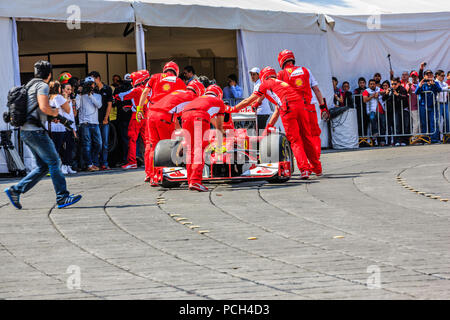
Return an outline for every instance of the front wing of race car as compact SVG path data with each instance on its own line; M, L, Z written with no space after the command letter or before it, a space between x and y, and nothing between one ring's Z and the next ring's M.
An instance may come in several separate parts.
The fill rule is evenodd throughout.
M245 180L268 180L279 177L289 179L292 174L290 161L283 161L276 163L270 163L254 164L252 165L240 175L236 176L232 176L231 174L214 176L212 172L214 172L213 168L208 168L208 170L204 170L203 181L222 181ZM165 181L175 183L187 182L187 171L185 167L157 167L155 170L155 179L157 183L161 184ZM231 173L231 167L229 171Z

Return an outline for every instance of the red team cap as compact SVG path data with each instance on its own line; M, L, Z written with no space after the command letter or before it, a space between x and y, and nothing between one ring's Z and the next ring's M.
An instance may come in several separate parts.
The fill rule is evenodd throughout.
M222 99L223 95L223 91L222 90L218 85L210 85L206 90L205 94L213 94L219 98L220 99Z
M171 61L167 63L166 63L163 69L163 73L165 73L169 70L171 70L176 73L177 78L179 74L179 68L177 64L175 62Z
M281 68L283 69L284 65L288 60L292 60L295 61L295 57L293 52L290 50L284 49L286 50L281 51L278 56L278 61Z
M201 96L205 94L205 88L203 84L199 81L194 79L188 83L187 88L193 89L195 92L197 96Z
M275 69L269 66L268 66L264 68L263 68L260 73L260 78L261 82L262 82L268 78L268 77L272 76L276 77L277 75Z

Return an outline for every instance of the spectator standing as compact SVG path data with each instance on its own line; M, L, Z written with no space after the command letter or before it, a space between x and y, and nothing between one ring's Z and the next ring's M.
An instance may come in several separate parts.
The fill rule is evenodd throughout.
M449 118L448 94L449 88L448 84L444 81L445 77L445 74L443 70L437 70L436 73L436 83L442 88L442 92L438 93L436 101L439 107L439 119L442 123L443 133L450 133Z
M273 112L268 100L264 99L263 101L262 99L261 105L256 109L257 121L257 126L258 130L264 130L269 119ZM252 82L254 83L253 92L257 92L261 84L261 81L259 76L260 70L259 68L255 67L249 71Z
M184 80L186 85L191 81L195 79L196 80L198 80L198 77L195 73L195 69L193 68L194 67L190 65L185 67L184 66L183 77L184 75Z
M377 87L380 88L381 88L381 85L382 81L381 83L382 78L380 73L378 72L374 74L373 79L375 80L376 84Z
M447 80L446 81L449 86L450 86L450 71L448 71L447 74Z
M443 91L442 90L438 83L435 82L433 78L433 72L429 69L424 72L424 78L420 81L418 86L415 92L419 97L419 110L421 125L421 132L430 134L431 143L439 143L439 138L438 118L436 113L437 109L435 105L435 98L439 92Z
M78 112L82 140L83 158L89 172L95 171L99 171L99 154L102 149L102 138L100 133L98 111L102 106L102 96L94 92L95 82L94 78L89 76L90 77L85 78L82 88L81 94L77 95L76 100L76 104Z
M346 107L354 108L352 93L350 90L350 86L348 81L344 81L342 85L341 99L340 99L343 106L348 106Z
M115 89L119 87L122 83L123 82L121 77L119 77L121 76L116 74L114 75L113 75L111 87L113 87Z
M239 85L237 83L237 78L235 74L230 74L227 79L227 84L228 84L223 90L223 99L228 100L230 101L230 105L232 106L236 105L235 101L233 100L237 99L241 99L243 94L243 92Z
M27 108L30 118L20 129L20 135L23 142L28 146L36 160L37 167L16 184L4 190L9 199L15 208L22 209L20 202L20 195L27 192L41 180L49 171L55 191L58 208L63 208L71 205L77 202L81 199L81 195L71 195L67 189L65 178L60 169L61 161L55 148L54 144L43 127L48 116L58 116L58 110L52 108L49 103L49 88L48 84L52 75L52 66L49 62L40 60L34 64L34 78L29 85L27 92Z
M373 79L369 79L369 86L363 93L363 100L366 104L366 113L370 122L371 128L371 133L374 138L379 136L380 132L379 129L382 122L380 118L381 111L379 107L378 99L380 95L380 88L376 86L376 81Z
M69 112L70 107L68 102L61 94L61 84L57 81L53 81L49 83L49 103L51 107L58 110L59 115L63 115L63 110ZM64 151L63 147L64 143L66 129L64 125L60 123L51 122L47 122L46 125L47 129L49 129L51 137L55 146L56 150L61 158L63 158ZM64 174L68 174L67 169L63 163L61 167L61 172ZM48 126L50 123L50 127Z
M364 103L362 94L366 89L366 81L364 77L360 77L358 80L358 88L355 89L353 95L354 93L355 106L357 110L358 126L358 133L360 137L362 137L366 135L369 121L366 111L366 104Z
M114 103L117 109L117 126L118 138L120 149L117 161L117 166L122 166L127 163L128 145L128 127L131 119L132 113L132 103L131 99L129 100L121 101L120 99L116 99ZM114 97L122 93L132 90L132 82L130 74L126 74L121 85L114 90Z
M342 106L341 95L342 97L342 90L338 88L338 80L336 77L332 77L332 81L334 92L334 97L333 101L335 106Z
M69 106L69 112L65 112L65 110L62 110L62 115L73 122L71 131L66 128L64 138L65 148L62 157L62 168L69 174L73 174L77 173L72 167L73 159L73 155L76 148L75 142L78 138L77 135L77 131L75 121L75 114L73 106L73 99L71 99L72 87L69 83L62 84L62 94L68 102Z
M413 70L410 75L411 79L412 77L412 82L408 84L406 88L409 95L410 107L411 118L412 126L412 133L413 137L418 135L420 132L420 126L418 106L418 97L415 92L418 86L419 82L419 75L417 71Z
M384 92L383 99L386 103L388 134L391 135L395 135L393 142L395 146L406 145L405 135L409 135L409 122L410 114L409 116L408 95L406 89L400 85L400 78L396 77L391 81L391 87Z
M101 94L102 100L102 105L98 112L98 118L99 126L101 134L102 142L102 148L100 154L100 170L110 170L108 165L108 161L109 129L110 131L109 122L109 118L112 108L112 104L113 100L112 91L111 87L102 82L100 74L96 71L93 71L89 74L94 78L96 86L95 93Z
M409 81L409 72L407 71L403 71L401 77L400 82L401 86L402 86L406 89L408 85Z

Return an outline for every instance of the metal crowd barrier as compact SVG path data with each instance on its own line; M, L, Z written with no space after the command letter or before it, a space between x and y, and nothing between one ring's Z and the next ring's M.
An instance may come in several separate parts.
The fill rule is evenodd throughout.
M377 111L371 115L367 113L367 104L363 102L363 96L359 94L352 95L353 101L353 107L357 109L358 123L359 144L365 144L373 146L377 143L385 142L386 144L405 143L409 140L410 145L421 142L430 144L432 135L439 135L436 139L441 140L441 133L443 143L450 141L449 108L450 94L440 96L431 91L425 91L417 96L414 94L408 94L408 100L401 100L400 104L393 99L391 108L386 99L383 104L380 97L377 102ZM422 96L425 101L425 107L420 107L420 100ZM432 103L428 102L431 98Z

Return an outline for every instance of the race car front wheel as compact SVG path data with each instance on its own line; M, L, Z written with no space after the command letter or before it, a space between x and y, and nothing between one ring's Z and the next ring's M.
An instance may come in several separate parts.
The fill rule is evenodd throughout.
M264 137L260 142L259 153L261 163L278 163L282 161L289 162L291 167L291 172L294 172L293 157L293 153L291 149L290 144L287 138L284 134L280 133L275 133ZM282 183L287 181L291 178L289 177L276 176L266 181L273 183Z

